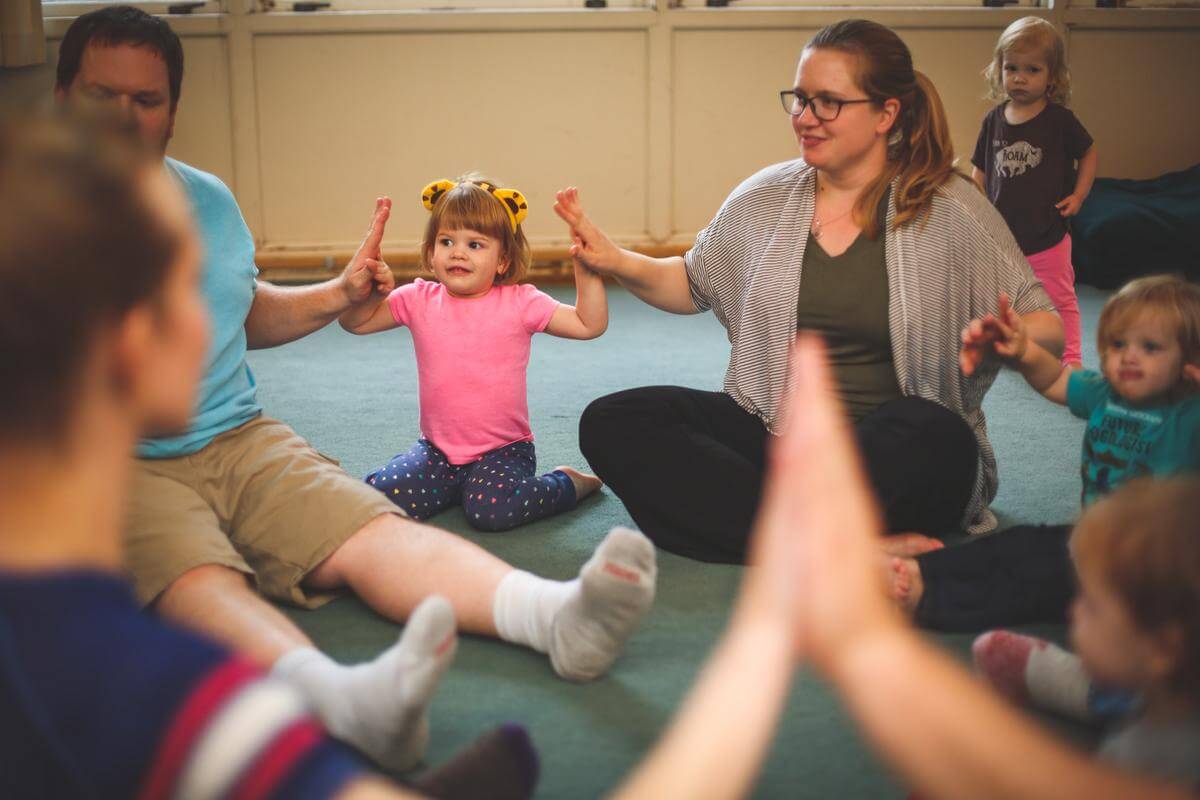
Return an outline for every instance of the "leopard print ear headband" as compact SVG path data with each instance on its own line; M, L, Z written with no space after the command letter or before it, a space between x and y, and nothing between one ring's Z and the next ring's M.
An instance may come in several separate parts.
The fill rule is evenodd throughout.
M483 181L471 182L488 192L499 201L509 217L514 234L528 213L528 207L526 199L520 191L513 189L503 189ZM423 205L427 210L432 211L445 194L459 184L446 179L442 179L430 183L423 188L421 197Z

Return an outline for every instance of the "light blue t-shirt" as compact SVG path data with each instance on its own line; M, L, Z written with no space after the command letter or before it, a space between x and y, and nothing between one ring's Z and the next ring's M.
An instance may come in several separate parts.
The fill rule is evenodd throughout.
M200 451L217 436L246 422L262 412L256 398L255 380L246 361L247 341L244 325L253 301L257 274L254 242L233 195L219 178L167 157L164 165L189 198L204 251L202 271L202 291L208 307L212 337L206 373L199 387L197 409L187 432L175 437L143 440L139 446L138 455L147 458L172 458Z
M1200 396L1190 396L1173 405L1145 408L1130 406L1117 396L1101 373L1091 370L1077 370L1068 377L1067 404L1072 413L1087 421L1082 454L1083 506L1113 491L1125 482L1144 475L1164 477L1175 474L1200 471Z

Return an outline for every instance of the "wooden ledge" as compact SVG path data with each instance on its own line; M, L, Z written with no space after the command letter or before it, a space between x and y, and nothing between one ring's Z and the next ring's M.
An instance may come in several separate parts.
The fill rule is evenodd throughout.
M255 254L261 280L282 283L309 283L328 279L340 274L345 264L354 255L352 250L327 249L299 250L280 250L264 249ZM547 247L534 249L533 262L527 280L536 283L573 283L573 270L568 249L564 247ZM419 251L415 250L385 251L384 257L399 282L408 282L418 277L428 277L428 273L420 267ZM631 249L649 256L658 258L682 255L691 245L634 245Z

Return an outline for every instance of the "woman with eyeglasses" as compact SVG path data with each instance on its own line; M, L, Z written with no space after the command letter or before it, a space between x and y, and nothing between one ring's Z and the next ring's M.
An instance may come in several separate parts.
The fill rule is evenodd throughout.
M712 310L728 331L733 350L721 393L674 387L641 387L597 399L583 412L580 447L598 476L619 496L640 528L662 548L705 561L741 562L761 490L766 442L780 428L789 350L798 329L815 329L826 339L840 395L854 421L857 442L892 534L885 547L898 554L941 546L932 536L958 530L983 531L996 526L988 507L999 482L980 402L999 371L983 340L964 328L997 307L999 293L1006 293L1036 340L1052 351L1061 351L1062 325L1000 215L954 166L952 145L941 99L927 77L914 70L909 49L891 29L865 20L844 20L821 29L802 51L793 86L780 93L800 147L800 158L764 168L735 189L684 257L652 258L617 247L586 217L575 188L559 192L555 211L571 226L574 255L654 306L678 314ZM962 360L980 366L968 378L959 367Z

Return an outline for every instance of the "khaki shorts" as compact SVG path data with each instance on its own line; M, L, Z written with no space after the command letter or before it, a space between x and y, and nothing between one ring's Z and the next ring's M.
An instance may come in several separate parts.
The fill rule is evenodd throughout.
M219 436L196 454L170 459L137 459L125 532L126 561L140 602L149 606L170 584L190 569L205 565L221 565L252 575L260 592L268 597L313 609L335 595L303 590L299 583L364 525L382 514L401 513L380 492L342 470L337 461L321 454L284 423L261 416Z

